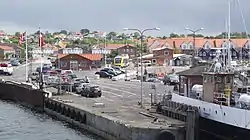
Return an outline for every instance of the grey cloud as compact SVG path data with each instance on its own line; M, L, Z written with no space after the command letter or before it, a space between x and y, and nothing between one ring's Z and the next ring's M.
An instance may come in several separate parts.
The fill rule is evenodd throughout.
M118 0L58 0L44 0L40 1L36 0L24 0L20 1L12 0L1 1L0 10L1 14L0 23L0 28L6 28L6 30L27 28L31 30L36 30L39 26L44 29L57 30L64 29L77 31L83 28L88 28L92 30L113 31L121 31L123 27L136 28L140 28L161 27L162 30L158 33L149 33L156 35L166 35L171 32L184 33L184 27L187 25L193 28L197 28L202 27L206 29L202 32L210 34L225 31L225 19L228 12L227 0L156 0L152 1L138 0L128 0L124 1ZM231 21L232 31L244 31L240 14L239 9L236 5L236 0L231 0L235 2L232 7L232 23ZM247 6L250 2L249 0L240 0L246 22L250 20L250 11ZM10 23L7 26L6 23ZM11 26L17 26L12 28Z

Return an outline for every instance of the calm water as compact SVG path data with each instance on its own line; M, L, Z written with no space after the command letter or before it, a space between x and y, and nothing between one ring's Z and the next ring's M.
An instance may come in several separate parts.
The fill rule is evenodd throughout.
M35 113L29 110L14 104L0 101L0 140L101 140L101 139L94 136L86 133L82 134L81 132L74 130L70 128L65 124L55 120L43 114Z

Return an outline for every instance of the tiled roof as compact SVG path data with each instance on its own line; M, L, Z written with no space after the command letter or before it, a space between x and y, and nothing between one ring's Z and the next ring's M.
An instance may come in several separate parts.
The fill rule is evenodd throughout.
M103 45L99 46L99 48L104 48L105 47L107 49L113 50L126 46L125 44L107 44L106 47ZM135 46L132 44L127 44L130 46Z
M96 61L101 60L103 56L101 55L103 54L76 54L74 55L78 55L82 57L92 61ZM58 57L60 59L69 55L73 55L71 54L59 54Z
M13 48L8 46L4 46L0 45L0 49L8 51L14 51L14 49Z
M202 76L202 73L206 71L204 70L209 67L207 66L197 66L195 67L194 67L184 71L182 71L178 73L177 74L181 76Z
M79 56L81 56L92 61L96 61L101 60L103 56L100 54L82 54Z
M194 41L192 37L187 37L185 38L176 38L158 39L148 39L148 47L152 48L153 49L159 46L159 45L168 44L172 47L179 47L184 43L188 44L193 42ZM204 46L207 42L213 47L215 47L220 48L225 41L227 41L227 39L212 39L198 38L199 37L195 38L195 46L200 48ZM243 46L247 43L249 39L231 39L232 43L233 43L238 47L245 47Z

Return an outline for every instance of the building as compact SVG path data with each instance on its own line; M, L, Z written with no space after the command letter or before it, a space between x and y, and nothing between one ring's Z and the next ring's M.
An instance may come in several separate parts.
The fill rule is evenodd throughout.
M0 59L4 60L5 59L9 59L15 56L15 51L12 47L0 45Z
M106 49L112 51L110 52L115 51L117 51L118 55L128 54L129 56L129 58L133 58L136 57L136 47L133 46L135 45L127 44L128 45L122 44L107 44L105 48L102 44L102 46L98 46L98 49Z
M101 67L102 61L102 55L100 54L63 54L59 55L57 60L55 62L56 65L59 64L60 64L60 66L56 66L58 67L64 70L91 70L93 68L97 68Z
M153 49L158 47L162 45L166 45L174 49L175 50L173 51L178 50L178 54L179 53L190 55L194 54L197 55L203 59L207 60L212 59L214 58L214 54L216 50L224 50L222 49L228 48L229 42L227 39L214 39L196 38L194 44L194 39L191 37L187 37L185 38L177 38L157 39L148 39L148 48L151 53ZM248 39L230 39L230 48L232 59L248 59L250 56L250 43Z
M164 65L169 65L171 61L173 58L173 49L168 47L169 46L163 45L162 46L158 46L158 48L156 48L152 49L153 54L152 52L152 54L145 55L147 56L142 56L142 59L145 60L150 60L153 65L163 66Z
M173 58L171 62L172 66L189 66L191 63L191 58L192 56L184 54L173 54Z

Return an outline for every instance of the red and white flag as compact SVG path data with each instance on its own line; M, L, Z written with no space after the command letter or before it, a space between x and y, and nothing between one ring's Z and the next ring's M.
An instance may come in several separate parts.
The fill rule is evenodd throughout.
M44 40L44 36L41 32L40 30L39 32L39 47L43 47L45 44Z
M19 40L19 46L20 46L26 42L26 32L24 32L20 35Z

